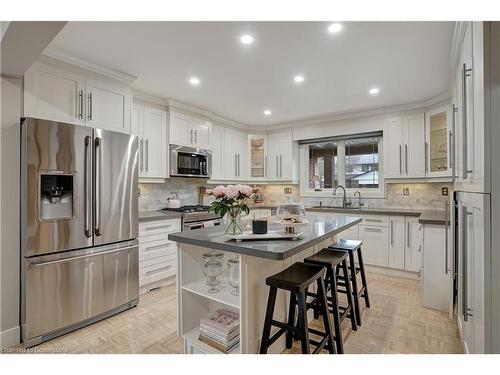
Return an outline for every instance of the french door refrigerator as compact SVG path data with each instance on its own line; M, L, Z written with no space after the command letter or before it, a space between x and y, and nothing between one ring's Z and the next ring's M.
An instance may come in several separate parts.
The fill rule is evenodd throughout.
M21 320L23 343L28 347L84 326L134 306L138 303L138 141L136 136L104 130L25 117L21 124Z

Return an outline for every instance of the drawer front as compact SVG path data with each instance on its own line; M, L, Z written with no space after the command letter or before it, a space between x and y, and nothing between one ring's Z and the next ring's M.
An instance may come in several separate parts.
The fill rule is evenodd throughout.
M139 263L139 284L142 285L148 284L152 282L170 277L176 275L176 255L170 255L157 258L146 260Z
M368 216L363 216L363 221L361 225L378 226L388 227L390 222L390 217L388 216L384 216L366 215Z
M158 220L139 223L139 237L146 236L168 233L177 232L181 230L181 223L180 219L161 219L163 220Z
M176 254L177 246L175 242L164 239L153 241L151 242L141 243L139 247L139 260L144 261L150 259L161 257L161 256L174 255Z
M359 230L359 239L363 241L362 250L364 263L368 265L373 265L385 267L389 267L389 229L381 226L370 226L360 225Z

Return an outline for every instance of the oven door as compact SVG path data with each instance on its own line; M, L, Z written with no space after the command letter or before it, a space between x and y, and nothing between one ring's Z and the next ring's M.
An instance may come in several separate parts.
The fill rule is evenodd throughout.
M184 222L182 231L187 231L191 230L200 229L213 226L218 226L222 224L222 219L212 219L210 220L199 221L193 222L185 223Z
M194 177L198 177L209 178L211 174L211 150L203 150L184 146L170 145L170 163L171 167L170 174L171 176Z

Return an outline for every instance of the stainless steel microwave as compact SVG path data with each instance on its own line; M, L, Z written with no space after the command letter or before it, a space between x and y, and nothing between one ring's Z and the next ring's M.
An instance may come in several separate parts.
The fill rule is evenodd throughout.
M210 150L206 150L171 144L170 147L170 176L185 177L189 177L210 178L211 174L211 164L212 154Z

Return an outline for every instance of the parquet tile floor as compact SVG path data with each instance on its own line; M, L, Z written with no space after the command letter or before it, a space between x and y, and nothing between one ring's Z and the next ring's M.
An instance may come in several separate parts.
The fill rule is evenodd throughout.
M451 321L446 313L423 308L421 302L419 281L368 273L367 276L371 302L371 308L362 310L362 325L357 332L351 331L349 320L344 320L345 353L463 353L455 318ZM36 347L36 352L89 353L162 353L168 354L183 353L183 341L176 336L176 296L175 287L166 287L141 296L137 307L92 325L44 343ZM287 353L300 353L300 343L296 343ZM321 324L316 321L312 325Z

